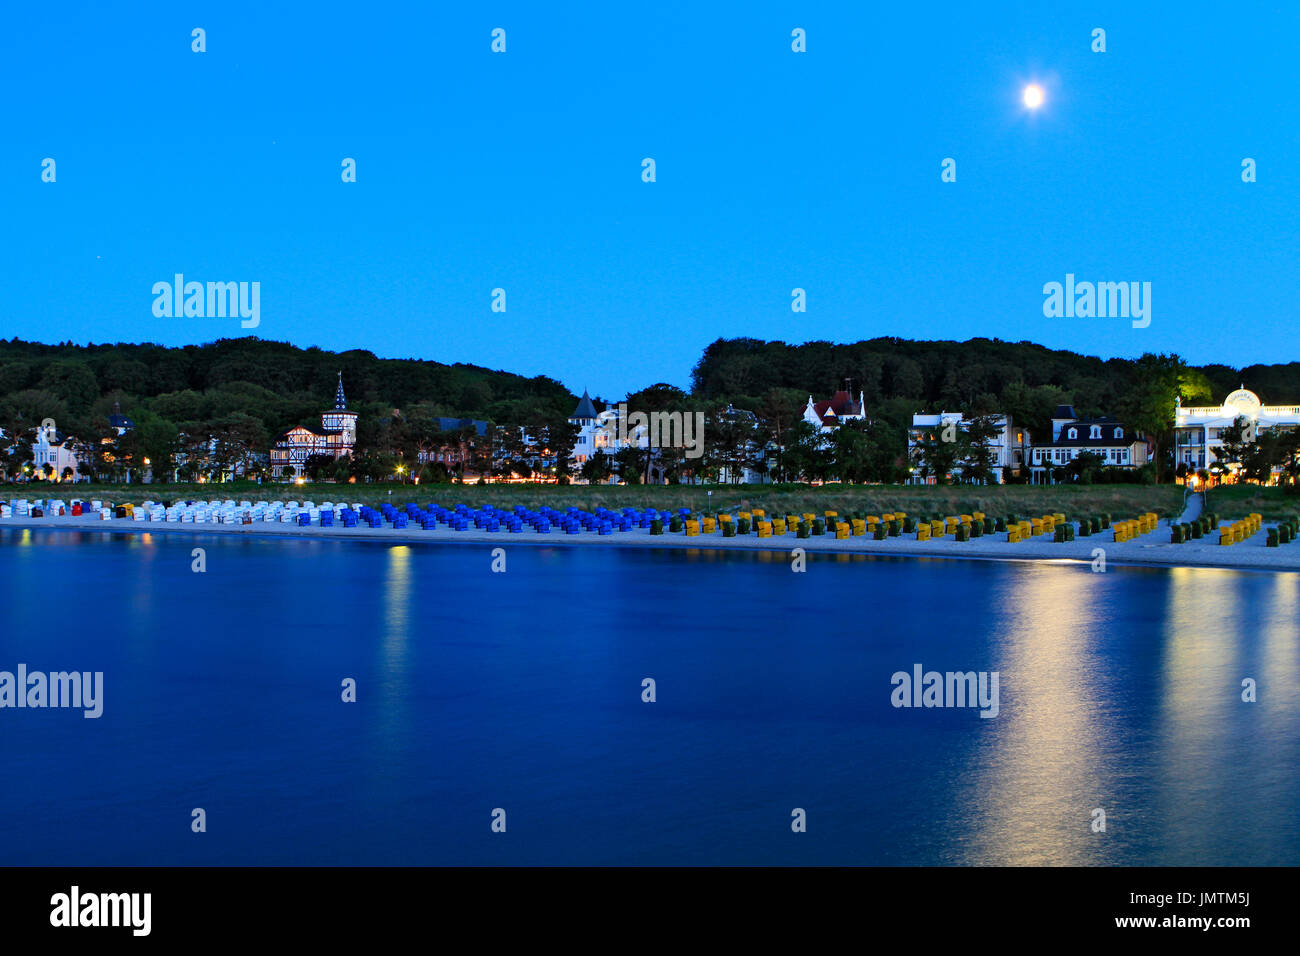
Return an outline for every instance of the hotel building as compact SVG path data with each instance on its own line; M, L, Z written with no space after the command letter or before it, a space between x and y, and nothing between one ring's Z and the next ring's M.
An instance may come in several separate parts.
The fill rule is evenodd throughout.
M971 426L973 421L956 412L942 412L935 414L915 414L908 435L908 458L914 467L907 484L937 484L939 475L917 473L925 470L924 445L928 440L955 441L958 432ZM996 484L1004 481L1004 468L1009 468L1012 474L1019 474L1025 463L1030 441L1029 433L1022 427L1014 425L1010 416L998 414L986 419L995 430L993 435L983 443L989 454L990 465ZM962 465L959 461L947 477L961 479Z
M1100 457L1102 467L1134 469L1150 462L1150 447L1147 440L1113 417L1078 418L1072 406L1060 405L1052 416L1052 443L1032 446L1029 460L1031 484L1054 484L1053 472L1068 465L1085 452Z
M1286 429L1300 426L1300 405L1265 406L1258 396L1243 386L1228 395L1221 406L1183 406L1179 397L1175 411L1174 444L1174 462L1196 470L1207 469L1219 460L1224 430L1232 426L1240 417L1248 425L1253 425L1255 434L1275 429Z

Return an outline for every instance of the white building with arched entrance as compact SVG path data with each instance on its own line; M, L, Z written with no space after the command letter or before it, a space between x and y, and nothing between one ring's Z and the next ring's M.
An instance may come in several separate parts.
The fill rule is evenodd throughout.
M1182 406L1180 397L1175 408L1174 447L1175 465L1184 464L1190 469L1207 469L1219 459L1223 432L1241 418L1253 429L1247 434L1255 435L1272 429L1300 427L1300 405L1274 406L1264 405L1258 396L1243 386L1228 395L1221 406Z

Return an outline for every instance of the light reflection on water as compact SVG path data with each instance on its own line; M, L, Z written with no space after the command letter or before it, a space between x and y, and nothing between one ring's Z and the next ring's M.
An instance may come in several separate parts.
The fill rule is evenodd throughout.
M1106 611L1100 601L1080 600L1080 572L1033 566L1023 569L999 596L1004 607L998 663L1004 693L996 732L967 768L978 781L969 800L955 808L955 817L974 826L964 842L961 862L1003 865L1081 865L1097 860L1087 841L1089 814L1099 794L1113 786L1113 757L1106 746L1094 636Z
M1299 863L1300 575L1116 567L1102 575L1072 564L808 555L806 573L792 573L789 553L508 546L508 573L492 574L490 547L0 530L0 666L91 667L105 671L107 708L101 721L64 720L60 713L1 713L0 757L34 787L0 796L0 862L91 863L906 863L1035 864ZM917 662L931 670L999 670L1001 715L890 707L890 675ZM171 834L155 801L192 799L194 791L222 809L230 839L197 844ZM50 627L50 606L27 599L52 583L79 592L78 627ZM521 826L509 844L479 840L488 809L508 804ZM788 839L790 807L809 808L809 833ZM358 680L358 703L340 702L342 678ZM1259 703L1241 702L1241 681L1257 680ZM658 681L657 703L640 701L644 676ZM206 548L207 572L192 573L192 548ZM1093 808L1106 810L1107 833L1091 832ZM125 832L157 849L146 860Z

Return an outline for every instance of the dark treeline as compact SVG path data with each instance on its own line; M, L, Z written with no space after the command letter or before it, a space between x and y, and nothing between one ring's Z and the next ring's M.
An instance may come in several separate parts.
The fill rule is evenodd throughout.
M248 337L178 348L149 344L53 345L0 339L0 398L43 406L30 409L34 417L76 418L92 412L100 399L117 399L132 417L143 408L174 418L194 418L239 411L261 419L274 431L295 423L309 423L333 402L338 372L342 370L349 403L357 409L376 404L390 410L418 404L432 408L439 415L497 420L544 420L569 413L575 399L559 382L543 377L531 378L467 365L403 359L381 359L364 349L337 353Z
M332 406L341 370L349 409L358 412L358 450L386 449L396 428L417 422L425 431L440 417L467 418L534 426L565 420L577 399L557 381L544 377L530 378L468 365L404 359L382 359L363 349L338 353L247 337L176 348L151 344L55 345L0 339L0 427L7 437L0 443L21 445L35 425L52 418L61 434L75 436L89 455L108 437L121 454L109 456L118 471L125 459L171 460L179 451L198 463L200 445L216 441L219 455L239 462L266 451L276 434L293 425L320 426L320 414ZM137 426L128 438L131 455L119 448L107 421L115 403Z
M245 337L174 349L153 344L55 345L0 339L0 397L11 401L25 393L44 393L54 406L31 410L36 417L78 417L93 411L98 400L116 397L129 415L143 407L191 418L239 410L259 418L274 431L295 423L309 423L333 402L338 372L342 371L349 404L358 409L374 404L390 410L418 404L432 408L438 415L512 421L542 421L569 414L576 399L557 381L544 377L532 378L473 366L404 359L381 359L364 349L338 353Z
M1029 343L977 338L966 341L917 341L888 337L848 344L813 342L797 345L746 338L714 341L693 371L692 390L697 398L754 407L770 403L774 394L813 395L819 400L842 388L864 393L869 415L904 429L915 411L1008 412L1039 440L1050 439L1050 415L1058 404L1071 404L1080 416L1114 415L1133 419L1134 427L1159 432L1166 397L1172 403L1173 393L1153 395L1153 384L1173 385L1185 404L1216 404L1243 382L1269 404L1300 404L1300 362L1235 369L1225 365L1189 366L1175 356L1145 356L1141 359L1101 359Z

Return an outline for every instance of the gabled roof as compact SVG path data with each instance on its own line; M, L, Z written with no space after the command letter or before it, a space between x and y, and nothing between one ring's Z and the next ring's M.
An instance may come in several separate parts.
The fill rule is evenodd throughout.
M858 416L863 415L863 410L860 404L854 400L849 392L842 390L837 392L827 401L813 403L812 408L822 422L828 425L836 423L839 418L847 415Z
M307 425L298 425L287 429L277 435L276 440L277 442L292 433L298 431L305 431L315 435L325 437L342 435L342 430L338 429L325 429L320 427Z

